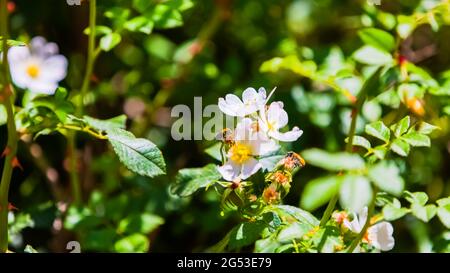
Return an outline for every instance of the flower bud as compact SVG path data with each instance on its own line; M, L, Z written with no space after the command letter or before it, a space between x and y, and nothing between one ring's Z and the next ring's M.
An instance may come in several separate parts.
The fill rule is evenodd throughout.
M268 186L263 192L263 199L266 203L271 204L275 203L280 199L280 195L277 191L275 186L273 185Z

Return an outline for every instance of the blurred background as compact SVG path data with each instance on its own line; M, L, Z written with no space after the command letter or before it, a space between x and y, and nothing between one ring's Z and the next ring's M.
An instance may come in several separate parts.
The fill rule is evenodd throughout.
M67 241L79 240L82 252L104 252L117 251L116 243L143 225L147 225L145 236L130 238L131 250L157 252L182 252L203 251L218 242L240 220L234 213L221 215L218 194L212 189L187 198L179 198L170 194L169 188L179 168L200 167L215 161L203 151L214 143L204 141L173 141L170 135L170 107L179 104L193 105L193 96L202 96L204 105L217 103L218 98L232 92L239 93L247 87L271 89L278 86L274 99L284 101L292 125L298 125L305 133L290 149L297 152L312 147L320 147L329 151L342 151L348 128L350 108L334 91L288 72L269 74L260 72L259 68L265 60L294 54L315 61L321 69L333 69L333 62L344 62L362 44L356 33L361 27L374 24L374 7L361 0L278 0L218 0L193 2L193 6L181 12L183 26L166 29L156 29L151 33L123 33L121 43L110 52L102 53L97 61L86 111L95 118L107 118L127 114L127 127L137 136L150 139L162 150L167 164L168 174L154 179L144 178L130 172L120 163L106 143L81 135L77 138L84 203L83 209L70 207L70 188L67 167L67 142L59 133L40 137L33 141L24 137L19 144L19 158L24 170L15 169L10 192L10 201L16 208L10 229L13 250L21 252L28 243L39 251L66 252ZM26 41L35 36L43 36L59 45L61 53L69 59L69 76L60 84L70 90L79 90L84 71L87 36L82 33L88 23L88 3L73 7L61 0L33 1L11 0L11 34L14 39ZM426 191L432 201L450 195L450 148L449 129L450 101L448 96L428 99L425 108L427 121L442 128L433 138L431 148L415 149L403 164L403 175L410 191ZM435 32L430 25L424 24L416 29L403 48L413 62L437 78L450 68L450 27L444 25ZM449 251L450 234L436 218L429 224L407 217L394 222L397 252ZM98 0L98 25L119 26L124 12L135 13L132 1L106 1ZM379 8L388 23L390 15L411 14L434 1L409 0L383 1ZM300 194L306 182L320 175L318 168L306 167L297 174L285 203L298 207ZM367 122L395 111L379 102L365 108L362 118ZM6 127L0 126L0 148L5 146ZM321 214L323 208L313 213Z

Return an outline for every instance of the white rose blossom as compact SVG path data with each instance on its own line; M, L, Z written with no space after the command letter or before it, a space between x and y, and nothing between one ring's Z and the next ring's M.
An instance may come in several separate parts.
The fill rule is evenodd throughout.
M275 88L267 98L265 88L261 88L257 91L253 88L247 88L243 93L242 100L237 96L233 94L226 95L225 99L220 98L218 104L221 111L227 115L240 118L244 117L238 124L234 132L232 145L229 148L226 155L227 161L218 169L224 179L229 181L233 181L237 179L246 179L255 173L262 167L259 161L260 157L274 152L280 148L277 142L280 141L291 142L297 140L303 132L296 127L291 131L284 133L278 131L287 125L288 121L288 117L281 102L272 103L266 111L266 103L275 90Z
M248 88L243 91L242 100L237 96L233 94L229 94L224 97L226 98L219 98L218 106L222 112L229 116L244 117L248 115L252 114L263 108L266 102L266 90L263 88L259 88L258 92L253 88Z
M29 47L23 46L15 46L10 48L8 52L8 57L11 75L14 84L23 89L27 89L34 93L41 94L46 94L50 95L54 93L58 86L59 81L63 80L66 76L68 63L66 58L62 55L58 54L58 46L54 43L49 43L42 37L36 37L31 40Z
M364 237L363 241L367 242L371 246L382 251L388 251L392 250L395 244L395 241L392 235L393 233L393 227L391 223L383 221L374 225L369 227L365 236ZM359 214L359 216L355 214L353 220L344 219L343 224L346 227L350 230L355 233L360 233L364 226L367 219L368 210L366 206Z
M234 132L234 143L227 152L227 162L222 166L218 168L224 179L228 181L233 181L237 179L245 179L256 173L262 166L255 157L267 154L278 149L278 145L272 140L266 137L261 131L255 130L254 122L249 118L243 118L238 124Z
M270 104L268 109L263 108L260 112L260 126L263 131L267 133L268 136L274 139L285 142L292 142L297 140L303 133L298 127L295 127L290 131L283 133L279 131L288 124L288 116L287 112L283 108L284 106L282 102L274 102Z

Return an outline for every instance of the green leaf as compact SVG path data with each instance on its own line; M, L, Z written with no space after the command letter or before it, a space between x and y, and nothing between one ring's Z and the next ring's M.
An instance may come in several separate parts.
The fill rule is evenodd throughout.
M381 189L396 196L401 195L404 187L404 182L403 178L399 175L399 171L397 167L393 162L383 161L369 168L368 175L372 182Z
M390 131L388 127L386 127L382 121L380 121L366 125L365 130L366 133L379 139L384 141L384 142L388 143L390 139Z
M7 113L5 108L4 105L0 104L0 126L6 124L7 120Z
M117 33L108 33L100 39L100 48L105 51L107 52L111 50L120 43L121 39L121 35Z
M307 225L309 229L310 229L318 225L319 225L319 220L316 218L310 213L306 211L296 207L287 205L277 205L272 207L274 208L274 209L279 215L282 219L286 219L287 217L291 217L298 222L302 224ZM286 221L290 222L289 220Z
M112 33L112 29L106 26L98 25L94 28L95 30L95 36L104 35L106 35ZM90 35L90 28L88 27L82 32L86 35Z
M381 50L372 46L366 45L359 49L353 54L353 58L357 61L364 64L373 65L378 65L382 66L385 65L389 65L393 63L393 58L391 54Z
M63 123L65 123L69 114L73 113L75 108L72 103L66 100L67 95L68 93L66 89L59 87L55 92L54 96L38 96L33 99L27 106L27 108L44 107L54 112L58 119Z
M154 25L153 21L150 20L144 16L137 16L128 21L124 24L124 28L130 31L135 32L141 32L146 34L150 34L152 32Z
M440 129L439 127L435 126L425 122L420 122L417 127L417 128L416 132L420 134L424 134L426 135L430 134L434 131Z
M412 193L408 191L405 191L404 196L405 194L405 199L412 204L417 204L421 206L423 206L427 203L428 199L429 199L427 194L424 192L416 192Z
M150 243L148 238L141 234L137 233L126 237L119 240L114 244L114 248L117 252L122 253L143 253L148 251Z
M191 195L197 191L198 189L207 187L215 183L221 179L221 174L217 171L217 166L213 164L209 164L202 168L198 168L184 169L180 170L178 174L175 179L177 181L171 185L171 192L181 197L185 197Z
M447 205L438 207L437 214L442 223L444 224L446 228L450 229L450 204Z
M306 185L301 197L301 207L307 210L311 211L316 209L327 203L331 198L339 192L339 189L343 180L343 176L329 176L315 179L311 181Z
M401 120L397 123L391 126L391 130L394 131L394 134L397 138L406 133L410 125L410 118L411 117L407 116Z
M302 238L304 235L310 231L310 230L311 229L306 226L296 222L290 224L286 227L281 230L278 234L277 239L279 242L283 242L287 243L293 241L291 240Z
M161 152L157 147L157 146L147 139L140 138L136 138L129 132L119 129L108 130L108 139L122 163L132 171L144 176L153 177L160 175L165 174L166 170L164 159Z
M93 128L97 130L106 132L110 130L117 129L125 129L127 116L123 115L119 115L121 116L114 117L110 119L105 120L101 120L93 118L88 116L84 116L83 119L86 123L88 125Z
M114 245L114 241L117 235L115 230L110 227L106 228L92 230L89 230L85 235L83 240L81 244L83 250L100 251L102 252L111 251Z
M118 227L118 233L125 233L129 234L138 233L147 234L149 233L164 223L164 219L156 215L151 214L147 213L142 213L144 214L139 214L128 216L120 221Z
M149 15L155 24L155 27L160 28L172 28L180 26L183 24L183 21L181 13L177 10L173 8L168 5L162 4L158 4L152 9L150 13L146 15L148 17Z
M365 163L363 159L359 155L355 154L347 153L343 152L337 153L329 153L325 151L315 148L309 149L302 152L302 155L308 164L332 171L351 170L356 170L365 168Z
M387 52L391 52L395 49L395 45L396 45L394 37L389 33L385 31L379 29L373 28L368 28L361 30L357 33L361 39L365 44L370 45Z
M371 150L378 159L384 159L387 152L387 148L385 146L381 145L376 147Z
M221 151L222 144L221 143L217 143L205 149L204 152L210 156L218 161L220 161L222 160Z
M450 197L445 197L447 198L442 198L436 201L437 204L442 207L450 204Z
M395 139L391 144L390 149L399 155L405 157L409 154L410 150L410 145L404 141L400 139Z
M38 253L38 251L34 249L31 245L26 245L25 250L24 248L24 253Z
M388 221L393 221L398 219L402 217L410 211L406 208L399 208L391 204L387 204L389 205L384 206L382 211L383 213L384 219Z
M437 211L437 207L434 205L430 205L422 206L418 204L415 203L411 205L411 208L412 214L422 221L427 222L433 218L436 215Z
M372 149L371 148L371 145L369 141L365 138L361 136L354 136L353 139L353 146L359 146L364 148L368 150ZM348 143L349 138L346 138L345 142Z
M7 43L8 47L19 46L24 46L27 45L23 42L14 40L7 40ZM3 39L1 35L0 37L0 52L2 52L3 48Z
M401 139L405 141L412 146L417 147L430 147L431 143L430 138L427 136L426 135L415 132L409 132L401 137Z
M364 207L369 205L372 199L373 191L370 183L368 179L364 176L350 175L346 175L343 180L342 184L340 188L340 202L342 207L349 210L353 212L357 212L361 211Z
M240 224L231 231L229 241L229 249L232 250L238 249L252 244L261 237L262 231L266 228L266 224L261 221L257 221L253 222L245 222Z

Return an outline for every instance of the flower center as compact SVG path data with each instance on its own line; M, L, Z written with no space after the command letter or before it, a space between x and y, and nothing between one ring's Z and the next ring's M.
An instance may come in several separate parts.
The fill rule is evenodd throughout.
M251 156L252 155L250 147L244 144L238 143L234 145L233 145L230 150L231 157L229 158L233 161L241 164L248 160Z
M32 78L34 78L38 77L38 76L40 72L39 67L33 64L28 66L26 71L28 75Z

